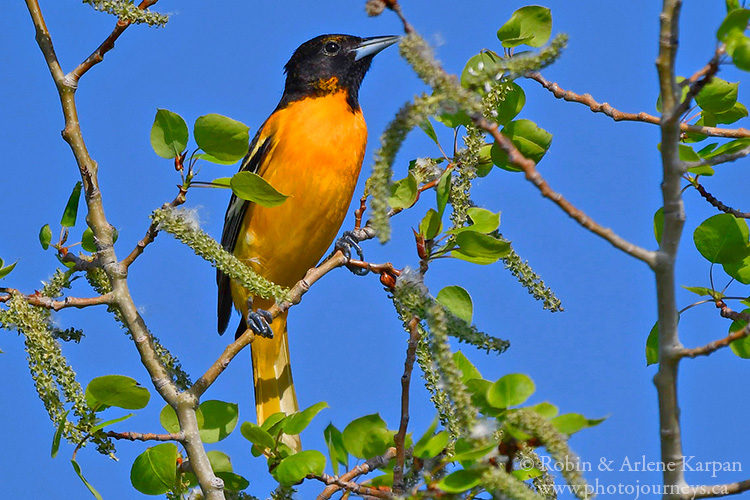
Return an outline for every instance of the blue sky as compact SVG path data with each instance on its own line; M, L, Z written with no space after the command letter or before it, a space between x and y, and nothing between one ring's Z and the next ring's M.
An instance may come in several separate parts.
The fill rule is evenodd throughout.
M488 380L519 371L532 376L538 389L530 402L551 401L564 411L609 419L573 437L570 444L594 469L585 475L592 484L658 485L660 472L598 472L600 460L614 460L615 471L627 460L659 461L657 402L652 381L656 367L645 367L644 342L655 319L654 283L650 270L577 226L519 175L497 170L477 183L473 196L479 205L502 213L501 231L563 301L565 313L549 314L498 264L486 267L446 259L431 267L427 282L434 294L445 285L459 284L472 292L477 326L512 343L501 357L463 349ZM156 157L149 144L149 130L157 107L177 111L191 123L200 115L219 112L249 124L252 134L275 106L283 88L282 67L296 46L315 35L333 31L368 36L400 33L400 25L392 14L367 19L361 2L207 2L162 0L157 7L173 15L166 29L130 28L103 62L83 78L77 95L82 128L90 151L99 165L106 212L119 231L118 256L124 256L144 233L150 211L174 197L177 178L169 161ZM355 417L378 411L396 429L406 336L376 278L358 278L341 269L320 282L290 314L291 349L297 393L302 407L324 400L330 404L303 434L304 446L325 450L321 430L331 421L341 429ZM35 42L25 5L11 1L0 18L0 125L4 165L1 183L4 214L0 228L0 257L20 263L3 285L31 291L57 267L54 255L39 248L37 232L44 223L56 224L78 171L59 133L63 123L55 90ZM652 214L660 205L659 130L650 124L616 123L579 105L558 101L532 81L520 81L528 96L522 115L554 134L552 148L539 167L552 186L595 219L642 246L654 248ZM655 112L658 2L582 0L574 3L557 0L543 3L552 9L555 32L568 32L571 41L561 60L543 73L564 88L587 93L622 110ZM167 235L161 235L131 270L130 288L149 326L197 378L231 339L215 335L215 289L213 269ZM55 461L48 457L53 430L29 378L20 337L6 331L0 334L0 443L0 484L9 498L86 498L86 492L66 461L73 449L66 443ZM713 478L708 473L687 473L694 484L746 479L750 438L741 429L750 406L740 391L748 364L725 349L708 358L683 362L679 375L685 452L698 460L739 461L744 469ZM446 68L459 73L467 59L483 48L500 49L494 32L522 2L404 0L404 9L411 22L434 45ZM83 383L106 373L126 374L150 385L133 346L103 310L63 311L54 316L61 325L81 325L87 336L80 345L66 345L65 351ZM380 133L397 108L424 88L392 48L377 57L359 97L371 133L358 198ZM115 20L72 0L41 2L61 61L69 71L108 35ZM725 15L723 0L685 4L677 70L686 76L706 63L715 49L714 31ZM79 457L84 472L106 499L135 498L129 483L130 463L146 446L122 442L116 463L85 449ZM688 218L678 269L679 284L706 286L708 266L691 245L693 228L712 213L693 190L686 192ZM254 420L248 352L238 357L205 397L240 402L240 421ZM426 207L394 218L394 238L390 244L365 243L368 261L392 261L398 267L417 263L410 230ZM251 480L250 492L263 497L272 486L263 460L251 457L246 441L237 434L209 448L230 453L236 471ZM689 311L680 324L683 343L694 347L725 335L728 324L709 306ZM706 186L746 211L748 175L740 162L720 167ZM229 193L195 189L186 205L197 208L203 228L218 238ZM411 431L422 433L434 415L418 375L413 378ZM395 175L403 176L409 159L437 154L432 142L417 129L398 156ZM117 429L158 433L161 402L155 395L147 408ZM231 175L236 167L206 166L204 178ZM730 69L721 76L735 82L746 76ZM679 291L680 306L694 301L688 292ZM316 485L299 496L306 499L320 489ZM91 294L80 283L73 295ZM446 143L451 133L438 131ZM741 84L740 100L748 95Z

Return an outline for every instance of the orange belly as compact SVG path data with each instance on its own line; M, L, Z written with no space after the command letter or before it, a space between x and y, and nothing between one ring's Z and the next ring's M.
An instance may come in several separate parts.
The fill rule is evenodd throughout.
M353 112L347 103L345 93L341 92L327 96L300 100L273 114L266 123L258 140L259 145L270 135L272 141L257 173L279 191L289 196L284 203L275 207L264 207L251 203L246 212L234 251L235 255L271 281L284 286L292 286L304 276L305 272L319 261L336 236L346 215L358 178L364 155L367 135L366 126L360 110ZM245 315L248 295L246 290L232 281L231 290L235 307Z

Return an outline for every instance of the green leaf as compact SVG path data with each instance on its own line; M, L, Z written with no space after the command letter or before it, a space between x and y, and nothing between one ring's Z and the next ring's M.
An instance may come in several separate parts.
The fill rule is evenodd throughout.
M0 279L1 279L8 275L15 267L17 263L18 262L14 262L14 263L4 267L2 267L4 261L0 260Z
M488 175L491 171L494 165L492 161L491 152L492 144L488 144L479 148L479 155L478 162L476 166L476 172L478 177L484 177Z
M230 471L219 471L221 472L216 472L216 476L224 481L224 488L229 491L237 492L246 489L249 485L249 481L243 477L237 474Z
M348 470L348 453L344 445L343 437L340 431L331 423L324 429L324 436L328 449L331 463L334 474L338 476L338 465L341 464Z
M280 422L286 418L286 414L282 412L277 412L272 414L267 418L264 421L261 425L261 428L273 434L271 431L272 427L276 426Z
M126 420L130 418L135 414L131 413L127 414L127 415L117 418L102 422L91 428L89 432L92 434L106 427Z
M750 284L750 254L742 260L723 264L723 268L728 275L743 284Z
M148 403L150 399L150 394L148 390L137 383L137 381L129 377L120 375L108 375L94 378L88 385L85 392L86 400L92 408L99 406L102 410L101 405L112 406L132 410L144 408Z
M188 140L188 128L183 118L177 114L165 109L158 109L151 130L150 139L152 147L158 156L169 159L178 156L186 149Z
M549 39L551 34L552 24L552 17L549 9L541 6L527 6L519 9L514 12L509 20L498 30L497 35L498 39L502 42L503 47L510 48L523 44L535 47L542 47Z
M504 96L504 100L498 105L495 120L499 124L504 125L509 122L519 114L526 102L526 98L525 93L521 87L514 82L509 82L508 87L509 87Z
M714 298L718 298L722 297L722 294L713 290L709 288L703 287L695 287L681 286L685 289L700 296L708 296Z
M454 113L444 113L435 117L438 121L442 123L446 126L450 128L456 128L460 126L464 126L469 125L472 121L470 117L464 110L460 109Z
M654 233L657 243L661 244L661 238L663 230L664 222L664 218L663 207L660 207L654 214L653 221L654 219Z
M696 102L702 109L712 113L721 113L731 110L737 101L738 87L739 83L731 83L715 76L701 90L695 98Z
M582 415L574 413L568 413L552 418L550 421L558 431L563 434L571 435L581 430L581 429L597 425L605 419L588 419Z
M733 62L737 68L746 71L750 71L750 40L747 36L741 35L737 35L731 39L731 47L730 51Z
M750 359L750 337L746 336L746 337L736 340L730 343L730 348L734 354L743 359ZM729 330L730 334L744 329L747 324L747 322L740 318L739 318L730 325ZM744 314L750 314L750 309L746 309L741 312Z
M451 187L451 182L452 176L450 171L448 171L443 173L436 187L436 192L437 212L442 219L447 203Z
M479 371L461 351L457 351L453 353L453 359L462 374L461 381L465 383L469 380L474 379L481 379L482 377Z
M226 453L216 450L211 450L206 453L207 455L213 471L216 473L221 472L232 472L233 470L230 457Z
M750 146L750 138L744 138L740 139L736 139L722 145L710 153L705 156L705 158L711 158L718 155L734 153L743 149Z
M49 224L45 224L40 230L39 235L39 240L41 245L44 250L48 249L51 242L52 237L52 233Z
M204 443L214 443L222 440L228 436L234 429L238 420L238 405L216 400L209 400L201 403L199 407L203 416L203 424L199 427L201 439Z
M733 107L726 111L718 113L703 112L702 114L705 126L714 126L717 124L731 124L743 118L748 116L748 110L742 103L736 102Z
M447 447L450 437L446 431L442 431L430 437L425 441L420 440L414 447L413 451L413 455L419 458L426 459L435 457L439 454Z
M396 182L391 185L391 193L388 199L388 202L391 207L395 209L402 209L410 207L415 202L417 194L417 181L413 174L409 173L407 177Z
M493 232L499 227L500 221L500 213L495 213L489 210L477 207L471 207L466 211L473 224L465 229L486 234Z
M316 450L305 450L284 458L272 472L272 474L279 482L282 486L291 486L301 481L309 474L319 475L323 473L325 466L325 458L323 454Z
M658 327L658 322L654 324L654 325L650 331L646 343L646 356L647 366L658 363L659 350Z
M215 164L224 165L231 165L236 163L237 159L226 160L222 160L210 154L206 153L200 153L195 155L195 159L201 159Z
M722 42L726 42L730 36L743 34L750 20L750 10L746 9L737 9L729 12L717 31L717 39Z
M475 461L483 458L489 454L497 450L497 443L493 443L489 445L479 445L465 438L459 438L455 444L455 453L451 460L457 461L465 465L469 464Z
M378 414L371 414L354 420L346 426L342 434L344 444L346 449L353 455L358 458L367 459L384 453L393 441L393 434L387 428L386 424Z
M456 239L459 249L451 252L451 256L482 265L494 263L503 257L507 256L510 250L510 243L496 238L492 236L470 231L465 231L456 235Z
M538 164L551 145L552 135L545 130L539 127L531 120L522 119L510 122L502 129L502 133L509 138L522 155ZM508 171L517 172L521 171L521 169L509 164L507 155L503 149L496 143L492 146L491 153L492 159L495 165Z
M76 182L67 203L61 219L61 225L64 227L71 227L75 226L77 215L80 196L82 185L81 181Z
M531 378L524 374L517 373L503 376L488 388L486 397L489 404L496 408L506 408L522 404L535 392L535 385Z
M547 402L542 402L537 404L530 407L530 409L549 419L554 417L558 414L559 410L557 406L551 403Z
M538 477L542 475L542 471L533 467L529 468L514 470L511 472L514 477L520 481L524 481Z
M437 483L438 488L447 493L460 493L475 487L480 484L480 480L482 472L477 470L460 469L446 476Z
M495 416L502 412L488 403L487 398L487 393L492 385L490 381L482 379L470 379L463 381L471 394L471 400L474 406L478 408L483 414L490 416Z
M92 252L92 253L97 251L97 248L95 242L93 231L87 227L84 232L82 236L81 243L82 248L87 251Z
M75 460L71 460L71 463L76 473L92 495L98 500L102 500L102 496L98 492L85 478L82 473L79 465Z
M171 491L175 484L176 474L177 446L172 443L164 443L147 449L136 458L131 468L130 477L132 485L140 492L149 495L160 495Z
M694 232L693 237L697 250L710 262L723 264L739 261L748 256L748 225L743 219L738 219L730 214L720 214L709 218L700 224Z
M230 186L234 194L238 197L244 200L251 201L265 207L273 207L281 204L289 197L278 191L260 176L252 172L242 171L234 175L230 181Z
M478 89L481 93L485 93L484 83L490 81L494 82L496 76L500 70L499 63L502 59L498 54L490 50L484 50L468 60L461 75L460 80L462 86L469 89ZM460 123L459 124L464 125L467 123ZM469 118L467 114L465 118Z
M309 407L302 411L291 414L286 419L282 427L284 433L291 435L296 435L302 432L310 423L315 416L322 410L329 407L326 402L319 402Z
M437 137L436 132L432 124L429 119L430 118L426 118L421 122L419 123L419 127L437 144L439 144L439 141Z
M211 181L210 182L215 186L210 186L212 187L223 188L231 188L231 177L219 177L221 178L216 178Z
M427 240L433 239L442 231L442 222L439 213L433 209L429 209L427 213L420 223L419 228L419 233Z
M223 161L237 161L241 159L247 154L249 145L249 128L243 123L218 114L208 114L198 118L194 125L194 137L197 144L203 151L216 158Z
M267 448L273 450L276 444L274 438L265 430L253 423L249 422L244 422L241 426L240 430L243 437L245 437L247 440L263 449Z
M470 295L463 287L453 285L443 288L437 295L436 300L446 308L453 315L469 324L472 322L473 310L472 300Z
M60 418L55 434L54 433L51 449L51 458L55 458L58 452L61 439L65 426L67 422L67 416L71 410L66 410Z
M392 487L393 483L393 471L388 471L384 473L371 479L370 478L368 485L376 488L381 486Z
M729 12L732 10L741 8L739 0L725 0L725 3L727 12Z

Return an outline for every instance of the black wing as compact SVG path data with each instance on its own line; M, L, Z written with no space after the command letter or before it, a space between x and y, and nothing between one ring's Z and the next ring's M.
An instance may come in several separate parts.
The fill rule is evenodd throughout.
M233 252L235 246L240 233L242 224L249 202L241 199L232 194L226 213L221 242L223 248L229 252ZM223 334L227 327L230 319L232 308L232 302L229 277L217 268L218 302L217 306L218 326L219 335ZM271 136L268 136L260 146L255 148L263 128L262 126L250 144L249 151L243 160L239 171L257 172L271 143Z

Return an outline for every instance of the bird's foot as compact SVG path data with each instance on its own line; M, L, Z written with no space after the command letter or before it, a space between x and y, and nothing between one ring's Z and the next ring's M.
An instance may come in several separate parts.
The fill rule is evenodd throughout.
M364 261L364 254L357 238L352 231L345 231L335 244L334 250L340 250L349 261L351 258L351 249L353 248L361 261ZM354 274L358 276L363 276L369 273L368 269L347 264L346 267Z
M249 312L246 319L246 326L257 335L270 339L273 338L273 332L270 325L273 319L271 313L263 309L258 309L253 311L249 308Z

